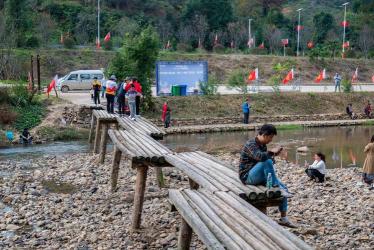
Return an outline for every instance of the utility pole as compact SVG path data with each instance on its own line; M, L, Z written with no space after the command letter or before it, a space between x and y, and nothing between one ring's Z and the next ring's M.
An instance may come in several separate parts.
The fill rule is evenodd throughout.
M350 3L348 2L345 3L341 6L344 6L344 14L343 29L343 44L342 49L343 55L344 57L345 49L345 44L346 28L346 13L347 5Z
M37 58L37 77L38 91L40 94L41 90L41 84L40 69L40 57L38 53Z
M98 0L98 4L97 8L98 8L97 20L98 24L97 33L97 47L99 47L100 41L100 0Z
M34 77L33 72L34 68L33 63L34 65L33 60L33 55L31 55L30 62L30 67L31 65L30 70L30 79L29 79L31 82L32 88L32 92L34 89Z
M297 33L298 31L297 36L297 56L299 56L299 51L300 41L300 37L301 23L300 25L301 21L301 11L304 9L302 8L301 8L297 10L298 12L298 20Z
M252 38L251 33L251 21L254 19L248 19L249 24L248 29L248 38L249 48L252 48L252 44L251 39Z

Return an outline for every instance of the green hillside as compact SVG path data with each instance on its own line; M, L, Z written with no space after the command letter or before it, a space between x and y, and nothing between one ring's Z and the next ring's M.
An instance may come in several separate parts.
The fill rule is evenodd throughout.
M199 38L204 49L212 50L215 36L218 36L218 44L229 48L232 42L236 49L246 50L248 39L248 18L252 18L252 34L255 38L256 44L265 43L266 51L261 53L281 53L283 49L278 39L285 38L290 38L291 55L295 48L297 13L297 8L304 8L302 15L302 23L305 27L301 39L303 48L308 40L320 45L331 43L340 48L342 28L339 24L343 18L343 9L340 5L345 1L335 0L218 0L101 0L101 39L110 31L112 36L110 47L120 47L125 34L137 33L143 28L149 25L153 26L157 31L164 46L170 40L173 49L191 50L197 47ZM94 46L97 33L97 0L0 0L0 39L12 39L13 45L20 47L42 47L59 45L61 37L77 45ZM350 25L347 30L347 40L351 41L352 47L350 56L364 56L373 55L373 38L369 39L374 29L374 0L353 0L349 6L347 15ZM370 41L365 43L365 39Z

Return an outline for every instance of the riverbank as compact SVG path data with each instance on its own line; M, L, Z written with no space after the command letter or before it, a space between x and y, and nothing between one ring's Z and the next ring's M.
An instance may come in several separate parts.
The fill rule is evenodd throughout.
M130 225L134 192L135 172L124 164L121 168L119 177L118 192L110 194L111 157L109 155L104 165L97 165L98 157L88 154L75 154L66 156L45 155L37 159L16 161L12 160L0 161L0 191L1 195L0 214L4 219L0 224L0 248L44 248L57 249L64 248L119 249L160 249L175 248L177 243L177 233L180 219L177 212L171 212L167 197L167 189L159 190L152 168L149 175L144 206L142 229L138 232L130 232ZM356 184L360 181L359 170L354 168L329 170L330 180L324 184L317 184L309 182L300 167L282 162L278 164L278 174L296 196L290 200L290 218L302 226L293 232L317 249L369 249L374 243L373 231L374 227L372 220L374 211L374 192ZM166 183L168 188L188 188L188 179L177 169L164 169ZM220 154L221 159L237 164L238 154ZM199 240L195 236L191 246L196 249L204 249ZM277 218L276 208L269 210L271 217Z

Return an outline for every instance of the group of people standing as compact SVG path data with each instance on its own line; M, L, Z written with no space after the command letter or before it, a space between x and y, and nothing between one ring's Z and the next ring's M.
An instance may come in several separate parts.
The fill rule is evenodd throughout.
M93 97L95 105L100 104L100 92L102 98L105 95L107 102L107 112L114 114L114 106L115 100L118 104L118 113L123 116L126 112L126 96L130 113L130 117L132 120L136 120L136 116L140 116L140 104L142 93L142 87L140 83L136 77L126 77L123 81L117 82L115 75L111 75L109 79L102 84L99 80L95 77L92 83Z

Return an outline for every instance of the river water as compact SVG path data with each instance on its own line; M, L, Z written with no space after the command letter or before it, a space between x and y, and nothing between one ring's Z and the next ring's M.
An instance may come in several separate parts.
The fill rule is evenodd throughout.
M370 126L359 126L355 127L339 127L317 128L309 128L298 130L287 130L279 131L272 144L282 145L288 152L288 160L302 164L306 161L311 164L313 153L320 151L326 155L327 163L328 168L346 167L351 166L356 162L356 166L361 167L364 161L365 157L363 149L374 133L374 127ZM173 150L178 152L200 150L208 152L238 152L247 139L255 136L256 132L252 131L236 132L214 133L183 135L169 135L161 142ZM86 140L85 141L56 142L47 144L26 146L16 146L0 149L0 160L15 159L25 159L42 156L44 154L50 154L57 155L73 153L82 153L90 151ZM305 153L297 153L297 148L302 146L307 146L310 150ZM111 150L109 146L108 151Z

